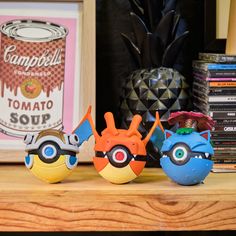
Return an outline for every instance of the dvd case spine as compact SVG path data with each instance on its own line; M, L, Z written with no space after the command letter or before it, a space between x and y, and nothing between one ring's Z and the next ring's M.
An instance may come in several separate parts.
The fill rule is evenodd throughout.
M221 63L236 63L236 55L217 54L215 53L199 53L199 60L210 62Z
M193 67L193 71L197 74L199 74L207 78L223 78L221 77L230 78L236 78L236 71L234 70L209 70L211 71L207 70L207 71L199 69L195 67Z
M209 115L215 120L230 119L236 119L236 111L211 111L210 110ZM236 132L236 129L235 130Z
M207 71L216 70L236 70L236 64L225 64L215 63L211 63L204 61L196 60L198 61L193 61L192 66L193 64L193 67L199 70Z
M211 116L216 122L215 126L212 132L212 137L211 139L215 150L215 154L213 159L215 163L236 163L236 56L230 56L222 54L200 53L199 56L199 60L193 61L193 76L194 78L192 91L194 110Z

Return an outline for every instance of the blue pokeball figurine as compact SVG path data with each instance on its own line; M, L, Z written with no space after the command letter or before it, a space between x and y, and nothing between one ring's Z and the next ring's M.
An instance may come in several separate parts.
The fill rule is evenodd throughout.
M175 112L177 113L172 113L168 121L171 125L178 123L180 128L175 133L165 129L165 139L162 146L161 151L164 154L160 160L160 164L167 176L175 182L181 185L194 185L202 183L211 170L213 166L213 162L210 157L214 154L213 148L210 142L210 131L214 125L214 121L210 117L206 116L201 113L193 112Z
M87 115L90 111L88 112L80 123L78 127L71 134L67 134L62 131L53 129L44 130L38 133L31 134L27 134L24 139L26 146L25 150L28 154L25 158L25 164L28 169L37 177L42 180L49 183L56 183L60 182L66 178L72 171L77 165L78 159L76 155L79 151L79 148L85 140L86 142L92 134L92 130L90 124L87 119Z

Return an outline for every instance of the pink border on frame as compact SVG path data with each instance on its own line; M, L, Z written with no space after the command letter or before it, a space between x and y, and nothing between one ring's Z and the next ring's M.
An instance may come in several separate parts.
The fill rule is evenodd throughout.
M74 93L75 70L76 50L76 45L77 23L77 19L70 18L66 18L36 17L10 16L0 16L0 24L1 24L7 21L18 19L34 19L52 22L63 26L67 28L69 32L66 39L66 53L65 62L64 95L63 119L64 131L70 133L73 129L72 124L73 126L73 111L75 94ZM13 137L0 133L0 140L13 140L18 138Z

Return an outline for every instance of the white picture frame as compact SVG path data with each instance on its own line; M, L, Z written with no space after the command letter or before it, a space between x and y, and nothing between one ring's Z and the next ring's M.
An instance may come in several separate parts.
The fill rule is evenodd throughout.
M31 14L40 16L40 11L42 11L42 16L46 17L52 13L52 11L58 11L60 16L66 16L65 10L69 12L70 17L76 17L81 24L78 31L78 42L76 45L76 56L78 64L77 63L75 74L74 94L76 94L73 101L73 122L72 127L76 127L80 119L82 119L86 112L89 105L93 106L92 114L94 118L95 111L95 0L86 0L84 1L59 1L43 1L47 3L28 1L17 1L15 8L12 9L13 2L9 1L8 2L0 1L0 6L2 5L0 12L0 15L3 14L7 15L12 14L24 14L25 11L36 4L38 6L36 11L30 11ZM6 142L6 146L0 144L0 162L22 162L24 159L24 145L21 141L13 142L10 144ZM82 161L90 161L93 154L94 139L92 138L83 144L78 158ZM74 9L78 10L77 15ZM60 9L65 9L61 11Z

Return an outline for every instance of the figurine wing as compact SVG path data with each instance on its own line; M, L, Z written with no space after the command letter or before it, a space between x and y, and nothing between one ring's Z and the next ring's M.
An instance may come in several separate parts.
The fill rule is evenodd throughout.
M79 142L78 146L80 146L84 143L83 142L88 140L93 133L93 126L92 128L90 120L91 118L91 108L90 106L86 114L77 127L72 133L75 133L79 138Z
M163 127L159 125L158 125L154 131L150 139L150 140L157 149L158 147L159 152L160 151L162 146L165 139L165 136L163 131Z
M164 140L164 130L159 117L159 113L157 112L156 112L156 119L151 129L148 134L144 140L144 142L146 145L149 140L153 143L154 146L158 148L159 152L161 148Z

